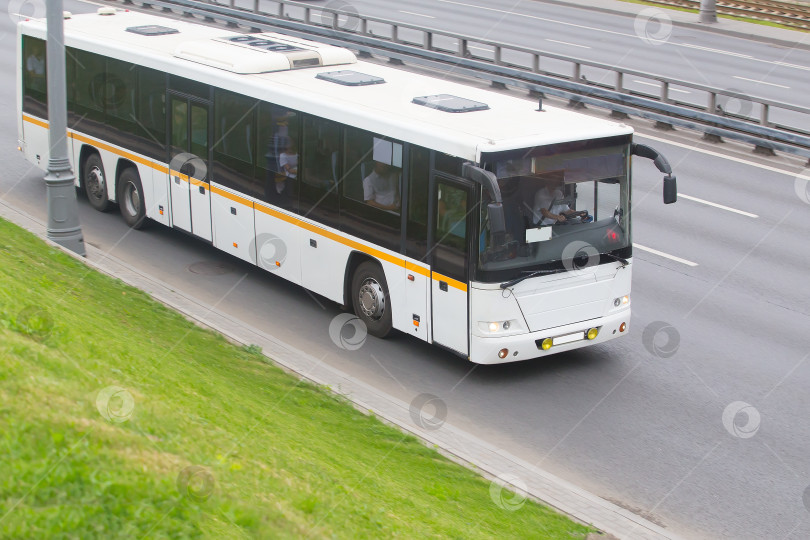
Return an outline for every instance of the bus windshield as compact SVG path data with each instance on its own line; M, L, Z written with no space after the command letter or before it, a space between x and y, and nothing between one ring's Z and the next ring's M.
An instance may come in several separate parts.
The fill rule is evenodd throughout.
M490 155L483 165L497 176L503 202L506 234L492 237L487 210L490 195L482 189L477 280L490 282L513 279L534 271L557 272L631 256L630 218L629 144L614 141L590 141L532 148L522 151Z

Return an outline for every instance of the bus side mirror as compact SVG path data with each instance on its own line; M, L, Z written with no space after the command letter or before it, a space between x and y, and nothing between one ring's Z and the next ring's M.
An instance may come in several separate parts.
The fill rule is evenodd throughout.
M664 177L663 192L663 200L664 204L671 204L677 202L677 189L676 176L668 174Z
M490 230L493 246L503 245L503 243L506 231L505 218L503 206L501 203L491 202L487 206L490 225Z

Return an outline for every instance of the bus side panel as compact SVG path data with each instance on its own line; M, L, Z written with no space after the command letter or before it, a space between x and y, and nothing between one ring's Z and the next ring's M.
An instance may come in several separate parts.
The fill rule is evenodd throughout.
M29 120L25 120L23 128L25 157L31 163L43 170L47 169L49 154L49 131L44 121L37 119L32 122L30 116L26 115Z
M141 177L142 185L144 192L149 198L145 201L147 217L167 226L171 226L171 207L169 203L168 193L169 177L167 173L160 170L151 168L147 171L145 167L138 167L142 170Z
M345 270L352 248L311 230L302 230L298 245L301 250L301 269L302 285L310 290L340 304L344 301L343 292ZM319 227L314 229L320 231Z
M386 272L393 309L393 321L394 327L423 341L429 341L430 323L430 315L428 309L429 301L430 279L424 274L430 271L406 262L406 269L392 264L390 275ZM408 276L412 276L413 280L409 280ZM395 283L393 279L399 280Z
M469 332L468 313L468 297L467 288L464 284L448 278L433 271L432 276L432 305L433 327L433 341L463 354L468 355L468 336Z
M255 226L253 202L218 185L211 184L211 198L213 229L213 240L215 247L239 258L252 263L256 262L255 241Z
M104 169L105 180L107 184L107 196L110 201L117 201L117 185L115 176L119 159L119 155L110 151L98 150L101 157ZM81 173L77 170L77 177Z
M294 283L301 284L301 260L299 250L301 229L296 225L278 217L278 213L267 208L259 203L255 203L256 251L256 262L258 266Z

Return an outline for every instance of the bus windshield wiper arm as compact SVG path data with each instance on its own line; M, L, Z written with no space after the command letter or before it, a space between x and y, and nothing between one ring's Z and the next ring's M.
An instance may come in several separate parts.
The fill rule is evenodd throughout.
M502 283L500 284L500 288L503 289L513 286L527 279L541 275L544 275L559 272L555 270L539 270L537 271L531 271L524 275Z
M619 262L624 266L628 266L630 264L628 260L624 258L618 256L611 253L603 253L601 254L605 256Z

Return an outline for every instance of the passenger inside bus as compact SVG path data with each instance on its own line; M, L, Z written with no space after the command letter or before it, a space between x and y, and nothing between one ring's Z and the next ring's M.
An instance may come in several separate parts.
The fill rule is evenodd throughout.
M364 200L367 204L381 209L393 211L398 211L400 207L399 192L399 175L397 169L381 162L375 161L373 171L363 179L363 184Z

